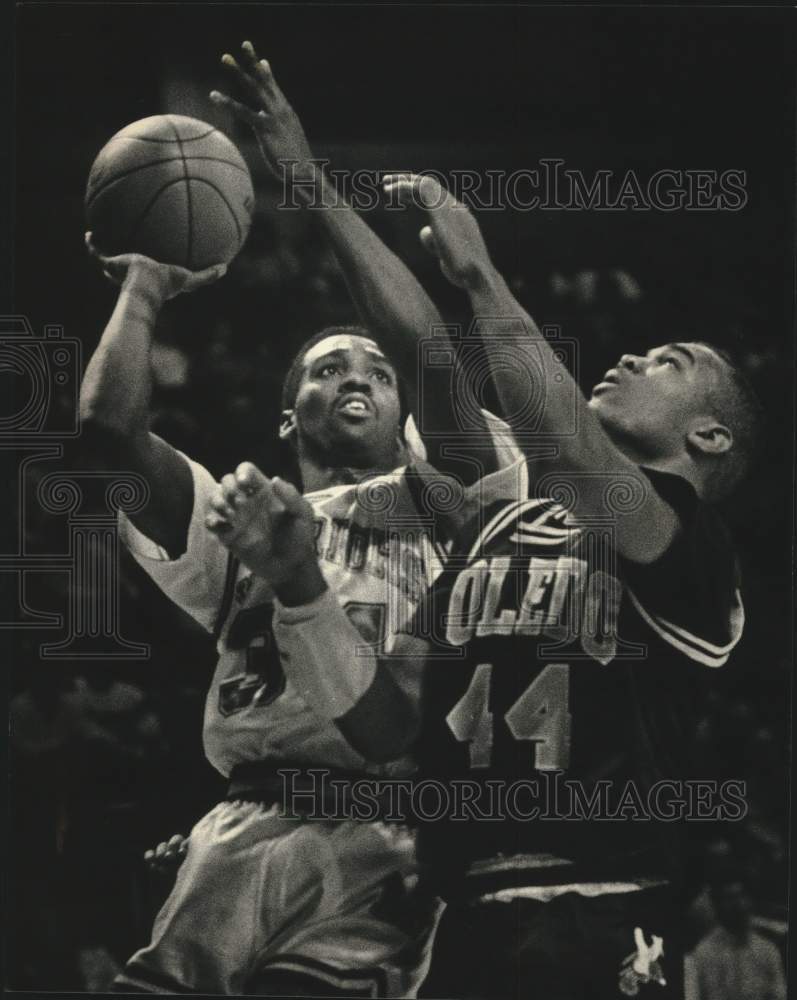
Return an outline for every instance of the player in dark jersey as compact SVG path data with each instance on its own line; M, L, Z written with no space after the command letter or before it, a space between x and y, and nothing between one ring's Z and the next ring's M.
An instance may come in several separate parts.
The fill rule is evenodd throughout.
M705 343L678 343L621 359L586 400L577 396L577 434L557 435L573 398L551 350L493 269L473 216L429 179L407 178L387 182L430 209L430 226L421 236L451 280L468 291L476 315L482 318L488 357L500 347L502 364L493 366L495 385L527 460L512 483L484 482L481 502L448 565L416 618L413 632L396 645L396 661L428 658L418 750L422 776L443 786L451 810L422 825L427 857L451 903L441 927L436 963L424 991L431 996L526 996L557 1000L604 1000L625 995L680 996L683 969L678 940L679 819L740 816L745 811L739 787L724 792L694 783L689 751L700 667L721 667L741 635L743 616L733 547L710 502L728 495L747 469L754 440L758 403L728 358ZM544 405L524 409L529 371L545 381ZM401 750L416 738L408 726ZM352 737L368 742L367 726Z

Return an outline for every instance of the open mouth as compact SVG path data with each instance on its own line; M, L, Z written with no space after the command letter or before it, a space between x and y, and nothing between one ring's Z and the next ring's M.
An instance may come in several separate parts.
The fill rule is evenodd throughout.
M613 369L606 372L601 381L595 385L592 391L593 395L598 394L618 385L620 384L620 380L616 370Z
M372 408L370 403L364 396L358 395L348 395L337 405L336 410L344 415L356 418L361 418L371 413Z

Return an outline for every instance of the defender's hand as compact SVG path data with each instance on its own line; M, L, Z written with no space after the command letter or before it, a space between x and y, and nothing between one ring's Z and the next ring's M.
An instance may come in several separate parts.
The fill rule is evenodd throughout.
M319 596L326 588L317 560L313 508L293 486L278 478L268 479L252 463L244 462L231 474L224 476L210 501L210 508L205 521L206 527L254 573L269 581L279 598L286 604L306 604Z
M420 231L421 242L430 253L437 258L444 275L453 284L466 290L474 289L492 269L492 264L478 224L468 208L458 201L433 178L427 175L394 175L383 177L384 191L389 195L395 194L402 205L414 205L428 211L430 224Z
M176 833L168 841L159 843L154 850L147 850L144 855L145 863L150 870L161 874L166 874L176 870L182 862L188 849L188 838Z
M98 261L106 277L114 284L127 287L135 283L160 302L164 302L180 294L194 291L219 279L226 273L227 264L219 264L197 272L175 265L163 264L141 254L131 253L105 257L93 244L91 231L85 235L85 244L90 255Z
M222 57L222 64L230 71L247 103L242 103L219 91L210 91L210 98L215 104L228 108L237 119L249 125L254 131L266 164L274 175L282 179L280 161L294 161L294 177L310 177L313 172L311 150L299 118L274 79L269 63L264 59L259 59L251 42L245 41L241 46L243 67L227 52Z

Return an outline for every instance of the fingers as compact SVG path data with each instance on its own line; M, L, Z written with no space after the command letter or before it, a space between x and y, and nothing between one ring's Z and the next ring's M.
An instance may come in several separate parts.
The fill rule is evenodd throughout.
M212 90L209 95L212 102L218 106L227 108L237 118L252 127L264 124L268 117L264 110L256 111L217 90Z
M237 467L234 473L225 474L209 499L209 507L205 519L205 527L213 533L220 536L230 532L235 522L236 510L243 501L258 494L266 505L270 506L272 494L270 482L252 462L243 462Z
M188 849L188 839L179 834L175 834L168 841L159 843L155 849L147 850L144 855L144 861L151 870L163 872L181 862Z
M234 506L227 502L223 486L218 483L208 502L209 509L206 515L205 523L209 530L216 531L221 531L225 530L223 522L232 522L235 513ZM231 525L227 523L227 529Z
M255 495L269 488L269 481L252 462L242 462L236 469L234 473L230 473L223 476L220 482L222 496L229 507L235 508L240 501Z
M215 282L225 275L227 270L227 263L223 263L206 268L198 272L188 272L183 275L184 281L181 291L185 293L190 293Z
M440 249L433 232L430 226L424 226L420 231L419 235L421 244L429 253L437 258L441 257Z
M232 525L226 518L214 511L209 511L205 517L204 523L207 530L218 537L227 536L232 530Z
M241 46L243 57L249 71L256 79L263 90L272 95L276 88L276 83L272 74L270 65L267 60L263 59L258 60L254 47L250 41L244 41Z
M268 480L256 466L250 462L243 462L236 469L234 477L237 484L246 496L253 496L262 490L267 485Z
M273 492L287 513L293 516L296 516L302 513L307 503L305 499L293 485L284 481L276 476L271 482Z
M388 174L381 178L386 195L395 194L403 205L413 204L420 208L428 210L435 210L444 206L449 209L466 208L463 204L459 202L433 177L429 175L403 174Z
M383 190L388 197L396 197L399 203L405 206L417 204L415 197L416 184L413 178L408 175L387 175L383 180Z
M90 256L100 264L104 276L114 284L118 284L121 276L117 273L119 268L114 268L111 258L102 255L93 242L92 235L94 234L90 231L85 233L84 240L86 248Z
M167 849L171 852L177 854L185 854L187 850L188 840L180 834L176 834L171 837L167 843Z
M101 259L101 255L95 246L92 240L93 233L91 231L87 231L84 235L84 242L89 255L97 259Z
M255 79L241 67L233 56L228 53L224 53L221 58L221 62L230 72L243 92L252 100L259 105L263 98L258 80Z
M222 477L220 484L222 496L227 506L234 510L240 500L245 498L245 494L240 490L234 474L228 473Z

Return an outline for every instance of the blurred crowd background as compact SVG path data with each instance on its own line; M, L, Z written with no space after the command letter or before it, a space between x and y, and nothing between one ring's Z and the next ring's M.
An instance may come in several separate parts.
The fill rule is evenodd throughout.
M311 8L302 15L282 8L188 8L154 8L23 8L19 14L16 224L16 307L37 329L54 322L82 342L85 365L115 299L83 254L82 188L93 157L110 135L133 119L164 111L196 115L222 127L239 145L252 168L259 201L250 238L223 283L176 302L164 313L153 360L155 430L220 476L247 458L271 473L285 472L289 458L276 439L281 379L300 340L324 326L355 319L342 278L314 211L278 212L279 189L259 166L255 145L204 99L222 81L214 66L222 51L251 36L267 56L318 149L338 169L514 169L551 155L583 170L738 169L747 171L748 203L740 212L481 212L480 219L494 259L531 315L578 342L578 377L586 389L621 356L669 340L706 339L737 352L765 401L768 423L755 473L726 513L738 541L745 584L747 632L729 664L715 675L697 736L712 774L747 781L748 815L741 823L693 823L690 932L694 946L717 926L717 887L741 882L755 930L785 947L792 591L791 583L793 402L791 288L793 85L789 69L790 32L766 11L576 11L503 9ZM160 595L127 556L122 559L121 633L151 645L145 662L47 662L39 649L53 634L31 629L13 632L8 686L10 725L8 985L28 989L102 989L131 950L143 942L166 887L144 869L143 850L189 827L223 792L223 782L204 759L201 743L202 706L215 659L211 639ZM463 298L445 283L417 242L420 215L374 209L366 218L424 282L448 321L468 324ZM20 497L10 468L8 543L23 507L27 552L65 552L65 523L36 504L36 484L59 463L30 464ZM65 574L29 574L26 597L32 608L59 613L67 605ZM70 407L68 390L52 406Z

